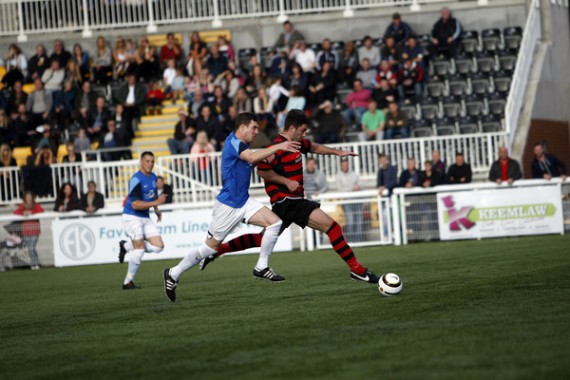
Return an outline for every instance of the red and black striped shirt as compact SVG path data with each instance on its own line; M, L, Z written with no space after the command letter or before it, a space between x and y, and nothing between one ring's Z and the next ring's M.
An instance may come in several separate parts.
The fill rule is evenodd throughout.
M272 170L277 174L299 183L300 184L296 191L290 192L286 186L267 181L265 181L265 189L270 198L271 203L279 202L287 198L304 198L303 172L302 154L310 153L312 145L310 141L302 138L300 151L295 153L281 150L276 153L273 160L267 164L263 162L258 165L258 169L262 171ZM284 136L278 135L273 141L273 145L288 141Z

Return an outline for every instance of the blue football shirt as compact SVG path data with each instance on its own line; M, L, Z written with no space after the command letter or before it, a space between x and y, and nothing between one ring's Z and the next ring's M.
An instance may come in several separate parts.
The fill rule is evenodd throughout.
M221 164L223 186L217 198L218 201L228 206L235 208L241 208L247 201L249 197L249 189L252 170L252 164L239 158L240 153L249 148L249 145L243 142L235 136L233 131L227 138L222 153L222 166Z
M132 206L132 202L138 200L148 202L156 200L157 191L156 187L157 177L153 172L148 176L139 171L133 175L129 181L129 193L123 210L123 214L132 215L145 218L149 218L149 210L135 210Z

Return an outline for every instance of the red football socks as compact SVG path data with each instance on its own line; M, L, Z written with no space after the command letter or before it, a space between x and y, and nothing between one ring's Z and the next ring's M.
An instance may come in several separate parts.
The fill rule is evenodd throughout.
M343 234L342 230L340 226L337 222L333 222L333 223L327 232L329 238L334 249L341 258L345 261L352 271L359 275L364 273L366 269L360 264L354 255L353 251L346 241Z

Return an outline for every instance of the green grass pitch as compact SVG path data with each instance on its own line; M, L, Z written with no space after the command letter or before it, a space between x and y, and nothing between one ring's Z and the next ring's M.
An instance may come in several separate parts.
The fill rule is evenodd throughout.
M172 305L163 294L161 270L176 262L143 262L137 280L143 289L125 292L120 288L127 264L33 271L14 271L0 274L0 379L40 378L211 379L562 379L570 379L570 235L443 243L417 244L404 247L376 247L356 250L360 261L378 273L394 271L404 279L404 293L388 299L379 295L376 286L350 281L347 268L332 250L312 253L275 253L270 260L273 268L288 279L279 285L252 279L251 272L257 256L228 257L217 261L202 273L196 268L185 274L178 288L178 301Z

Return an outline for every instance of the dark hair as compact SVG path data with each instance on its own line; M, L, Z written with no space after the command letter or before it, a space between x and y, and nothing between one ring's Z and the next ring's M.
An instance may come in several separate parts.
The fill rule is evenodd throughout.
M172 36L173 38L174 36L175 35L171 32L167 33L167 38Z
M88 186L92 185L97 186L95 181L93 180L89 180L87 184Z
M538 142L533 145L533 150L536 146L540 146L544 148L543 144Z
M253 121L258 122L258 118L257 117L254 113L248 112L242 112L236 118L234 131L237 131L241 125L249 126L249 124Z
M163 180L164 181L165 180L163 176L157 176L157 180Z
M306 114L302 110L296 109L291 109L287 114L285 120L284 130L286 131L291 127L297 128L303 125L310 125L310 121Z
M380 153L378 157L379 157L379 159L386 157L388 156L384 153Z
M368 35L366 35L362 40L363 42L367 40L372 40L372 38Z
M401 19L401 17L399 13L394 13L392 16L393 21L395 19L399 19L397 20Z
M464 156L463 152L459 151L457 151L456 154L456 156Z
M288 21L283 22L283 25L292 25L292 23L291 22L287 20Z
M154 156L153 152L149 151L144 151L141 155L140 157L141 161L145 156L149 156L154 157Z

